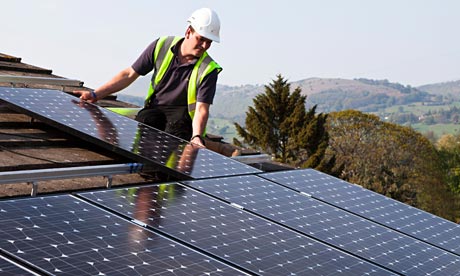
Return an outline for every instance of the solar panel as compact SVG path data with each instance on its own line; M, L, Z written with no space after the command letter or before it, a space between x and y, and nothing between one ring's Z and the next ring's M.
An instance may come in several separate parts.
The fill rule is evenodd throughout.
M39 275L15 262L0 255L0 275Z
M50 274L79 275L208 275L245 275L245 273L188 248L180 244L113 215L101 209L68 195L5 201L0 202L0 219L2 223L0 229L0 248L19 259Z
M81 102L73 96L54 90L0 87L0 99L10 104L12 108L43 121L80 138L140 162L152 163L159 166L165 172L181 179L193 179L220 176L256 173L261 171L206 149L197 147L185 141L164 132L155 129L131 119L86 102Z
M457 224L379 194L328 175L311 169L262 174L261 176L301 192L309 194L313 197L324 201L396 230L444 249L460 255L460 228Z
M355 257L283 227L178 184L163 184L144 187L81 193L80 196L101 205L125 216L131 217L135 221L139 221L188 245L193 246L243 268L247 271L259 275L392 275L393 273L368 262Z
M384 267L405 275L453 275L460 274L460 257L411 237L343 210L334 207L262 178L253 175L245 176L188 181L182 183L229 202L243 206L247 210L284 225L343 250Z

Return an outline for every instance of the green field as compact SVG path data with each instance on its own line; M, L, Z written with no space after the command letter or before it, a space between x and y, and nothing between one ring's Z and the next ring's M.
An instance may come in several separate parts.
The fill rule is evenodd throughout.
M438 138L445 134L449 134L458 135L460 134L460 124L436 124L432 125L420 124L412 124L411 127L417 131L423 134L427 133L432 131L435 135Z
M395 105L391 107L386 108L378 112L381 114L408 113L412 113L416 115L420 115L425 114L429 112L436 112L442 110L448 110L453 107L455 107L460 108L460 102L452 102L451 104L447 105L425 105L421 103L417 103L406 105Z
M383 119L388 116L393 114L409 114L411 113L418 117L430 113L436 113L442 111L442 110L447 111L454 107L460 108L460 102L453 102L447 105L425 105L421 103L417 103L406 105L396 105L379 111L376 115ZM404 124L405 126L409 126L419 132L423 134L430 132L433 132L436 137L438 138L444 134L460 135L460 125L453 123L439 123L435 124L415 123L411 124Z
M214 118L209 118L207 126L207 132L214 135L218 135L224 137L223 141L231 143L232 142L234 137L238 137L237 136L236 130L232 121L226 119Z

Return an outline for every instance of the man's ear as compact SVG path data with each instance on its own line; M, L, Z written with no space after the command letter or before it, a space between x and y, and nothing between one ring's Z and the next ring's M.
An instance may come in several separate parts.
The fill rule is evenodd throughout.
M186 39L190 38L190 37L193 32L193 30L190 26L186 29L185 36Z

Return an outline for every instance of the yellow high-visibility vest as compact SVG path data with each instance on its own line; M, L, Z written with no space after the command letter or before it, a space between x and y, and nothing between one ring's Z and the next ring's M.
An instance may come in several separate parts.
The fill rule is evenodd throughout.
M159 84L172 61L175 54L170 50L182 37L166 36L158 39L155 49L154 56L154 65L155 69L145 102L146 106L148 104L152 96L155 92L155 88ZM218 70L218 73L223 69L205 52L198 60L195 65L190 76L188 86L187 97L188 111L191 118L193 119L195 113L196 103L196 97L197 87L199 87L204 78L214 70Z

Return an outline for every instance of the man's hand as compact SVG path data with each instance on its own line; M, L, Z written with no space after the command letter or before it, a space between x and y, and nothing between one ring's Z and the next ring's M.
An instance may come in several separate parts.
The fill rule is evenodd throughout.
M89 90L78 90L73 92L74 94L79 95L79 98L83 101L87 101L91 103L95 103L97 101L97 97L96 93L92 90L88 91Z
M200 147L205 148L205 143L203 137L199 135L195 135L195 137L194 135L190 141L192 143Z

